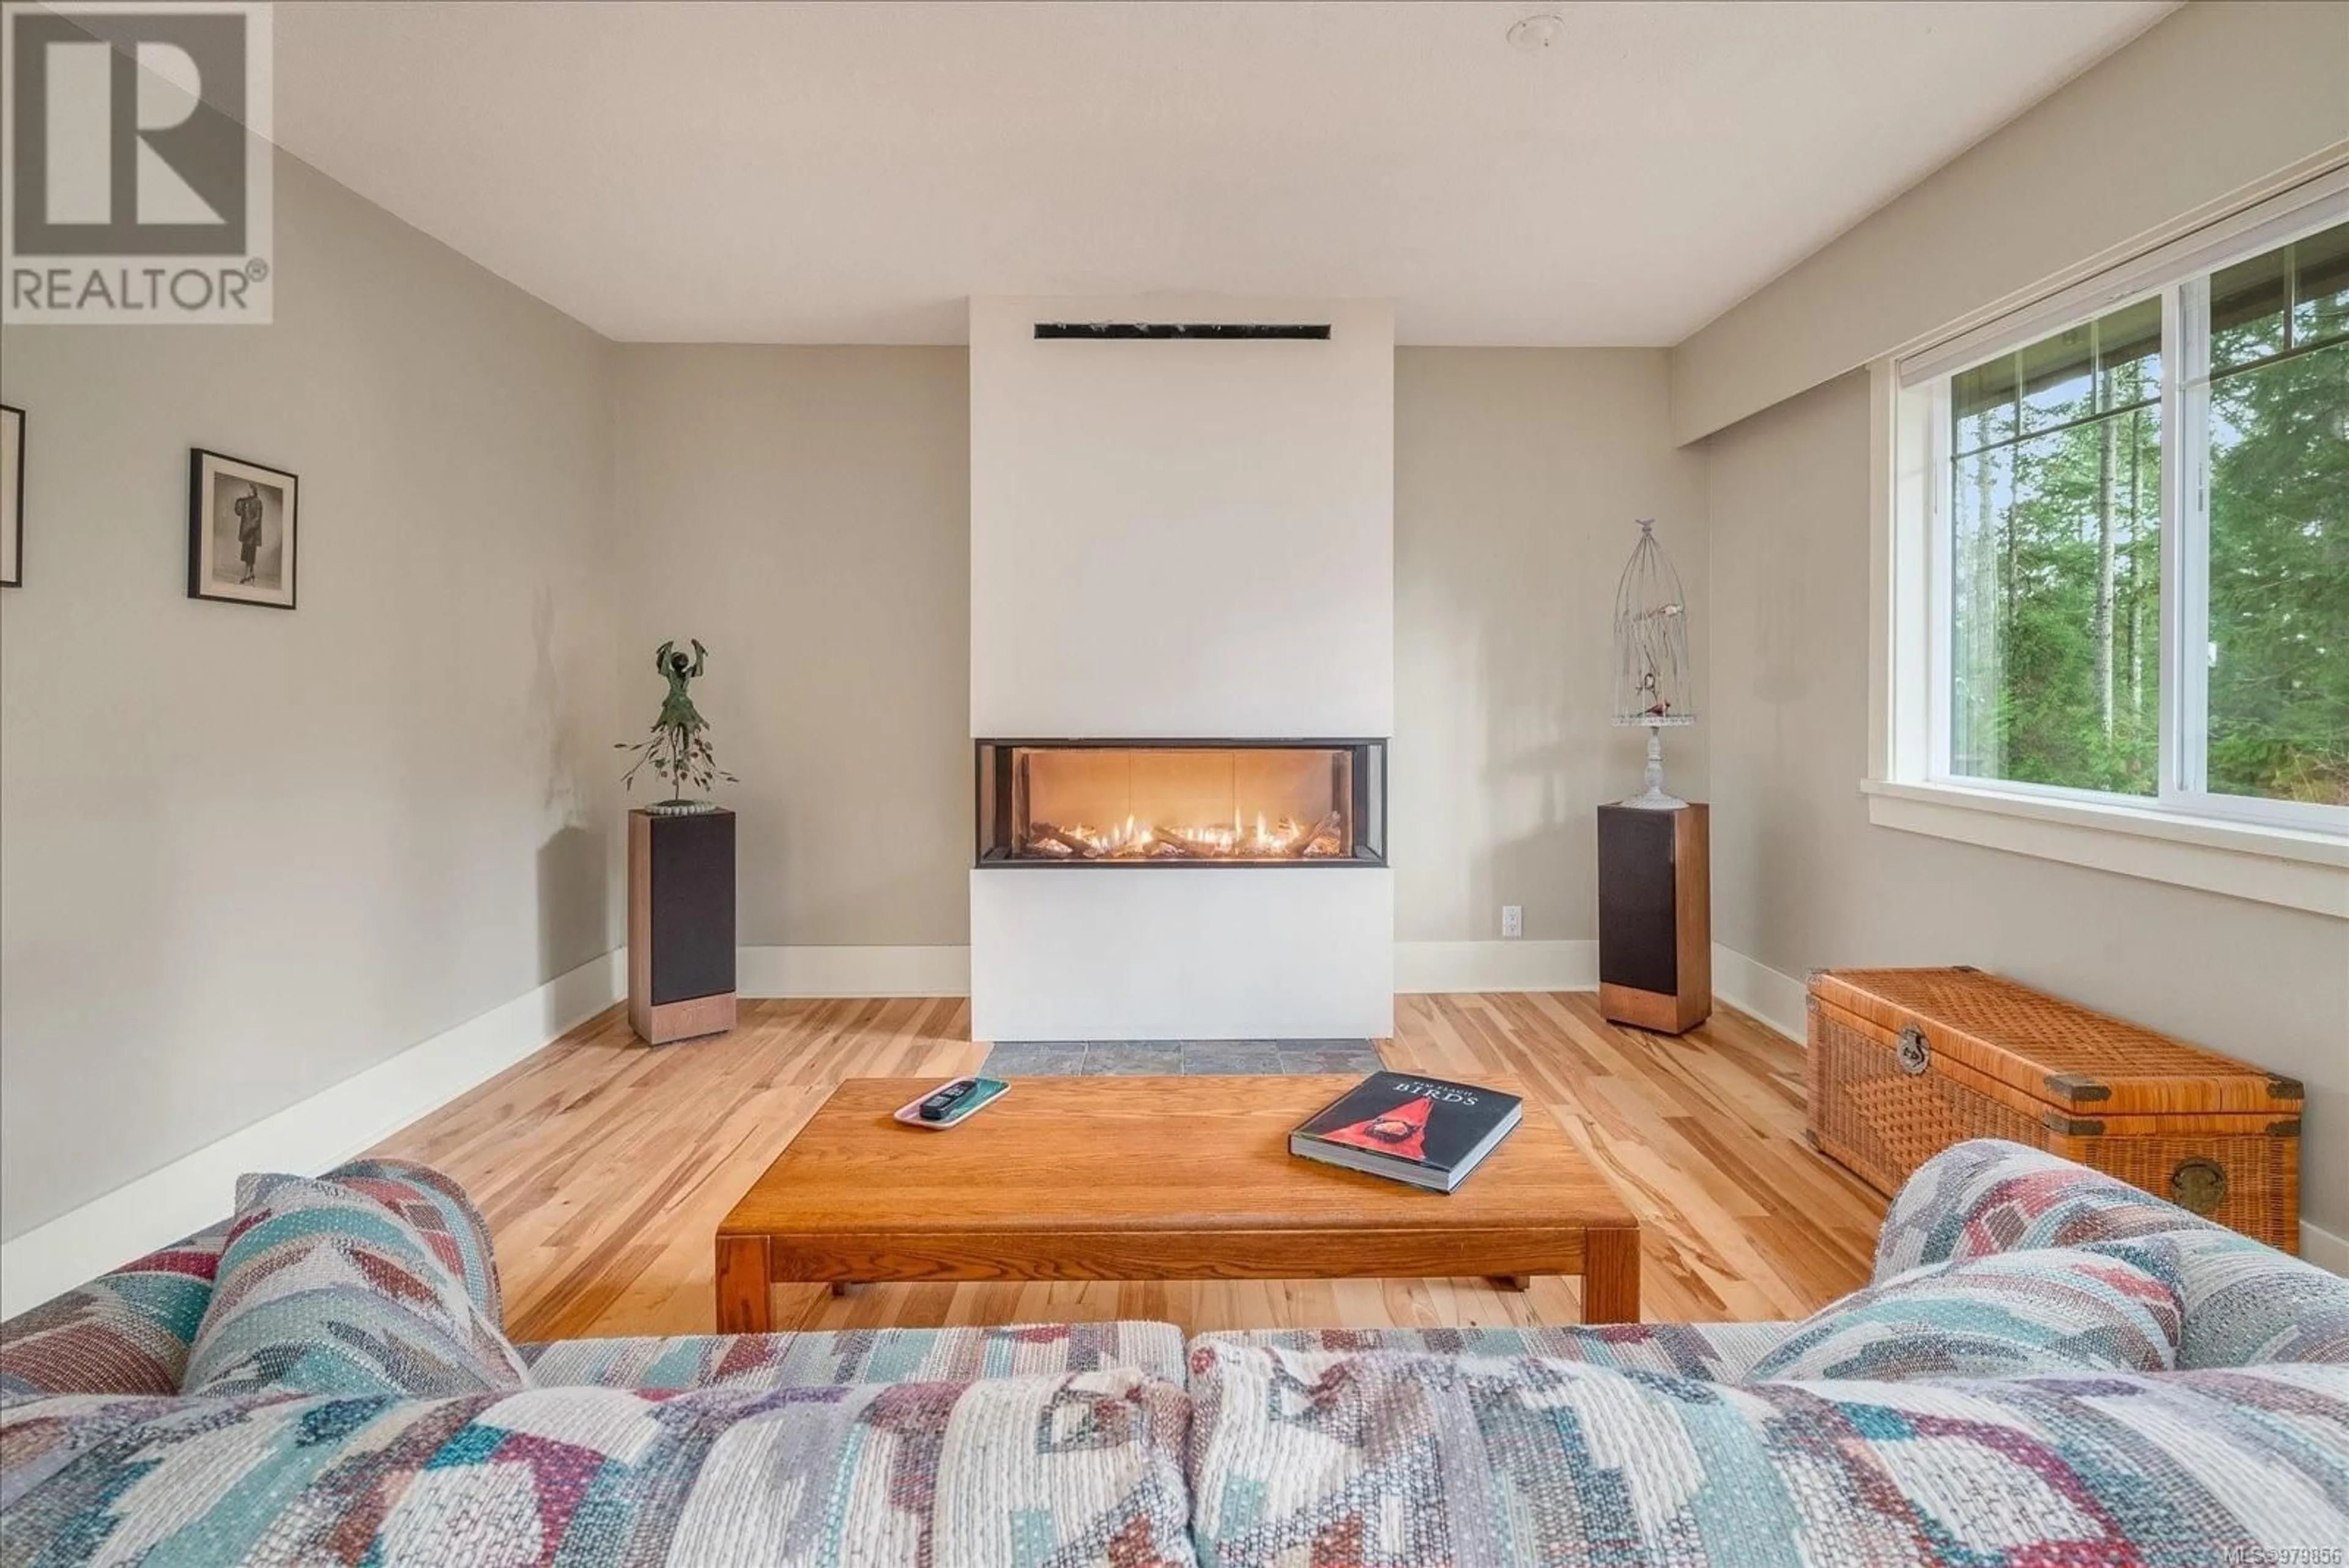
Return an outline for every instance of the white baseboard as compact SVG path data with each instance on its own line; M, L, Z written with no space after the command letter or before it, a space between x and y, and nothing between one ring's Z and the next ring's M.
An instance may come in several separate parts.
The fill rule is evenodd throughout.
M1594 990L1599 983L1597 945L1594 940L1480 940L1397 942L1396 990L1405 993ZM1715 995L1797 1042L1806 1038L1805 983L1716 943L1712 950Z
M1740 1009L1799 1044L1807 1041L1806 989L1806 983L1716 942L1712 949L1713 987L1716 998Z
M745 946L738 950L738 994L746 997L838 997L963 996L969 994L970 959L968 947ZM1595 941L1401 941L1395 945L1396 991L1402 992L1587 990L1597 986Z
M229 1215L236 1178L248 1170L321 1173L536 1052L626 993L625 950L616 950L0 1245L0 1319L10 1316Z
M2349 1276L2349 1238L2326 1231L2304 1220L2301 1224L2302 1259L2340 1275Z
M737 950L737 994L745 997L859 997L968 996L970 989L969 949L966 946L747 946Z
M738 992L744 997L873 997L968 995L970 976L969 948L962 946L746 946L738 950ZM1401 941L1395 944L1395 990L1404 993L1591 990L1599 984L1595 940ZM1796 1040L1804 1038L1803 983L1717 944L1713 949L1714 989L1722 998Z
M1446 993L1488 992L1544 992L1595 989L1599 981L1596 940L1512 940L1408 941L1396 943L1395 990L1402 993Z

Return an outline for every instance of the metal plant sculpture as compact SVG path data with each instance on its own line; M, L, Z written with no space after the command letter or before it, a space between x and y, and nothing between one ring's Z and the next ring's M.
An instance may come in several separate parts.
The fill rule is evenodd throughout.
M708 653L701 642L693 639L691 657L677 649L673 641L665 641L657 651L655 669L667 681L667 691L647 740L618 743L616 748L636 753L636 758L624 774L624 786L632 789L636 775L647 762L673 791L671 798L649 809L665 814L679 815L715 810L714 803L684 796L686 787L707 792L718 782L737 783L736 776L717 768L707 733L709 727L688 693L688 684L706 671Z
M1685 804L1662 789L1661 729L1694 724L1697 717L1692 705L1686 606L1680 580L1654 537L1652 518L1639 520L1640 535L1619 584L1613 625L1617 654L1615 723L1643 726L1649 731L1644 792L1622 804L1666 809Z

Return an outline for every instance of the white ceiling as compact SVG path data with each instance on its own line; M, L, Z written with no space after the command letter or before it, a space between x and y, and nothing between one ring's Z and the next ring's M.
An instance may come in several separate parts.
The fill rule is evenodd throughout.
M274 86L279 140L357 191L595 327L621 340L961 342L968 294L1204 293L1393 297L1405 343L1664 346L1682 338L2164 15L2170 0L1797 4L1009 4L369 3L279 5ZM1528 54L1505 41L1511 22L1548 8L1565 17L1555 47Z

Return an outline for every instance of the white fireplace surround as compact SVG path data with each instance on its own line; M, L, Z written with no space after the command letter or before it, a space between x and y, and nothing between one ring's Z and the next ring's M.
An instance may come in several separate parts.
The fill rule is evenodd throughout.
M1391 737L1393 713L1392 315L1386 302L1150 298L981 298L971 301L971 735L1075 739ZM972 1026L976 1039L1317 1038L1390 1034L1394 986L1393 876L1384 868L1223 867L973 869L970 875ZM1040 322L1328 323L1327 340L1038 339Z

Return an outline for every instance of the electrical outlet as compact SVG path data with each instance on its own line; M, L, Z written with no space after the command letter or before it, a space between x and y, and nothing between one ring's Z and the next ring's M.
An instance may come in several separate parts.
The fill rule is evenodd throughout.
M1501 911L1501 934L1506 939L1520 939L1523 934L1522 907L1515 904L1503 906Z

